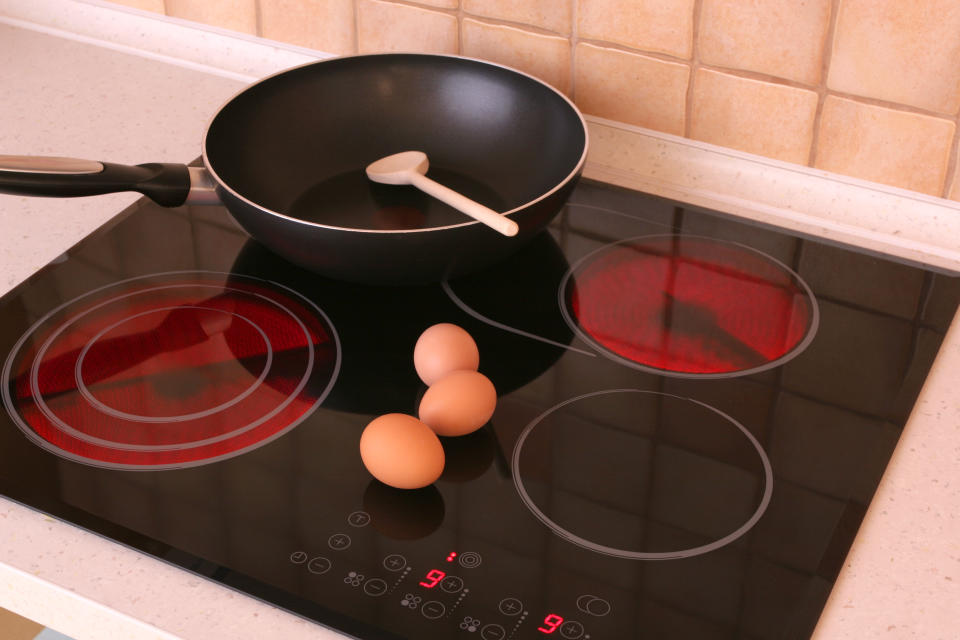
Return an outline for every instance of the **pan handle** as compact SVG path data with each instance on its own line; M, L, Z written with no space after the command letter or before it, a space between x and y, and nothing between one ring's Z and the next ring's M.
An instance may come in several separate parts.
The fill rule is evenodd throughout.
M31 196L70 197L95 195L127 191L135 191L143 194L162 206L175 207L185 203L191 190L191 174L185 164L152 163L136 165L125 165L70 158L31 156L14 156L0 155L0 193Z

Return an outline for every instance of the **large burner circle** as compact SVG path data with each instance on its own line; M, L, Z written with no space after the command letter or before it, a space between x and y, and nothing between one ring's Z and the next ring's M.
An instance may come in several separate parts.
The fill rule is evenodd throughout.
M664 560L697 556L733 543L750 530L765 513L772 495L773 475L770 460L756 437L732 417L702 402L664 393L634 389L610 389L581 395L548 409L525 427L514 446L512 458L513 483L523 503L536 518L562 539L602 555L639 560Z
M812 340L818 325L819 311L810 287L791 269L774 258L744 245L703 237L680 235L656 235L626 239L597 249L572 266L559 288L559 304L569 326L604 356L631 367L673 377L726 377L747 375L779 366L802 352Z
M64 303L38 320L18 341L5 362L1 377L3 402L14 421L31 441L63 458L88 465L129 470L175 469L206 464L256 449L292 429L312 413L331 390L340 368L339 336L323 311L307 297L277 283L243 275L195 271L157 274L133 278L101 287Z

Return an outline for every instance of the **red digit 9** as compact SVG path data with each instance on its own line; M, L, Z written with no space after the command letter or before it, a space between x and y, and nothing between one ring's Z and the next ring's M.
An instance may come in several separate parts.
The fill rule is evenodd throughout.
M420 585L429 588L433 588L446 576L445 572L436 569L432 569L427 574L424 579L419 582Z
M552 634L563 622L564 618L555 614L549 614L544 618L542 626L538 627L537 629L545 634Z

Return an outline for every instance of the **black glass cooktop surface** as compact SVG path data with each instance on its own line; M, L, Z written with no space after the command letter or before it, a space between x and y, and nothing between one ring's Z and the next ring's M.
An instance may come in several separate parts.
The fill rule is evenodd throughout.
M287 264L251 240L218 207L166 209L141 201L0 300L0 354L4 408L0 415L0 492L10 498L361 639L800 638L810 636L960 299L958 278L585 180L546 233L489 270L436 285L390 288L332 282ZM367 422L387 412L415 414L424 389L413 368L412 349L421 331L438 322L457 323L472 334L500 398L491 422L470 436L443 439L447 467L435 485L415 491L394 490L373 479L361 465L358 438Z

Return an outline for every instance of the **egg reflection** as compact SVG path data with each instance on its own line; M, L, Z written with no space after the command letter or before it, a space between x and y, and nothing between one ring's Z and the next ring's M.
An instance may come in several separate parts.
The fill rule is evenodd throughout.
M468 435L451 438L441 438L441 443L444 449L446 458L446 466L438 481L458 483L466 482L482 476L489 468L496 455L497 446L491 433L486 429L481 429Z
M370 516L371 525L382 535L396 540L412 540L426 537L432 533L442 524L445 513L445 505L442 496L437 488L432 485L420 489L410 490L395 489L374 479L368 484L363 497L363 508Z

